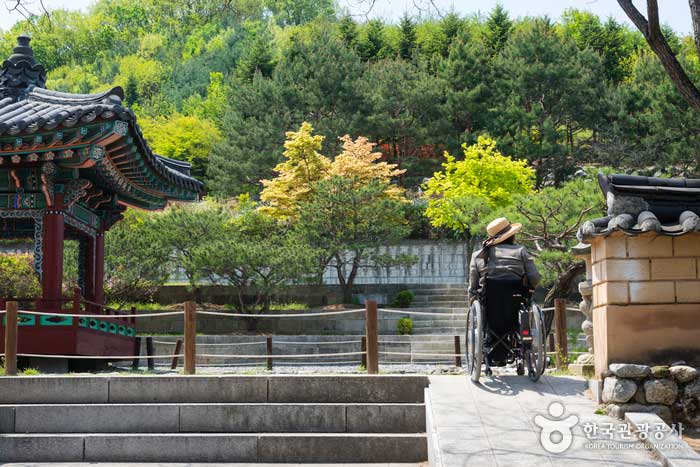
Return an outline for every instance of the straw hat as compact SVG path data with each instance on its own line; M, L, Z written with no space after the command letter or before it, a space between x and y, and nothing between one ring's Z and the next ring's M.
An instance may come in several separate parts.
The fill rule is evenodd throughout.
M489 223L486 229L488 234L488 238L485 243L485 246L494 246L502 242L520 232L522 228L522 224L518 223L510 223L506 218L502 217L503 218L498 218Z

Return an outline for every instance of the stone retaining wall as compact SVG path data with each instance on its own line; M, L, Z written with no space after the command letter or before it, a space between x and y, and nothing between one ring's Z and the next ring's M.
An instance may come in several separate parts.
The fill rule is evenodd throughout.
M607 406L607 412L611 415L624 418L626 412L644 412L657 414L668 424L682 422L685 426L700 427L700 369L679 363L671 366L652 366L633 364L610 364L608 371L603 373L603 383L602 400Z

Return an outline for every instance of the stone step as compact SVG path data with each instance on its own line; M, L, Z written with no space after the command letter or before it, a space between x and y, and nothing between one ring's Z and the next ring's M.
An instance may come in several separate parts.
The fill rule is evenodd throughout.
M412 293L416 296L423 295L445 295L468 294L468 288L464 286L458 286L450 287L444 286L437 288L430 288L418 287L410 289Z
M416 403L408 404L329 404L89 404L62 404L0 405L0 433L188 433L279 433L419 433L425 431L425 405Z
M170 376L163 375L143 376L77 376L41 376L0 378L0 404L75 404L118 403L122 404L141 403L422 403L428 380L425 376L409 375L322 375L310 377L302 375L294 376L279 375L259 376L222 375Z
M464 308L468 307L468 302L465 300L454 300L456 301L448 300L432 300L429 299L425 300L415 300L412 304L411 308L418 307L425 308L423 307L436 308Z
M371 462L422 462L427 460L427 439L425 434L391 434L379 433L331 434L327 433L309 434L288 433L268 434L243 434L137 433L111 434L74 433L70 434L0 434L0 451L4 462L205 462L213 463L232 462L258 462L262 463L283 462L348 463Z

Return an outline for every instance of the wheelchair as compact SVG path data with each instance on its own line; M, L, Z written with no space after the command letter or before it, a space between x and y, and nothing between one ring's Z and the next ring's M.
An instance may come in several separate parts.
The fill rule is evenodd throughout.
M470 306L467 314L466 337L466 368L472 382L478 383L483 365L486 376L492 376L492 367L516 363L517 375L524 375L526 366L530 380L537 382L544 371L547 360L545 343L548 333L547 324L551 322L532 299L532 293L524 287L519 280L487 280L483 292Z

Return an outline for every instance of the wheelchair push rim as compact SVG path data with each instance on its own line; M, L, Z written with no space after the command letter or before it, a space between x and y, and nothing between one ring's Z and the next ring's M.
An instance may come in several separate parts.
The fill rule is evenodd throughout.
M476 299L469 307L467 319L465 345L466 343L466 360L467 372L474 383L478 382L480 377L481 369L483 358L483 314L480 302Z
M530 310L530 326L532 338L532 342L530 348L526 350L526 361L528 369L528 376L533 381L537 381L544 372L546 361L546 349L545 340L546 336L543 313L538 305L532 304Z

